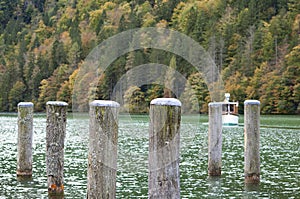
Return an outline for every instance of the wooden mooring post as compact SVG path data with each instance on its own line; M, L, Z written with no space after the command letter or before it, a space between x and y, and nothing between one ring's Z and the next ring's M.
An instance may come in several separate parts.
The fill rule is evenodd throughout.
M63 182L64 178L63 174L64 166L64 143L66 132L67 110L68 105L66 102L56 101L49 101L46 105L47 118L46 135L46 160L47 176L48 194L52 196L59 196L64 195L64 186Z
M260 102L256 100L246 100L244 103L244 159L244 167L245 183L259 183L260 181L260 151L259 153L260 145Z
M29 177L29 179L32 175L32 150L33 128L33 107L34 107L33 103L29 102L20 102L18 105L18 140L17 149L18 153L17 158L17 176L20 177Z
M215 102L217 103L209 103L209 119L208 140L208 172L209 176L221 176L222 158L221 160L222 154L222 105L223 104Z
M179 100L172 98L158 98L151 101L150 105L149 148L149 160L148 187L149 185L148 196L149 199L161 199L170 198L175 199L180 198L180 177L179 166L180 144L180 133L181 111L181 103Z
M112 199L116 198L116 186L117 164L117 152L118 130L118 114L120 105L116 102L112 101L100 100L96 100L90 103L89 139L88 164L87 179L88 177L87 192L87 198Z

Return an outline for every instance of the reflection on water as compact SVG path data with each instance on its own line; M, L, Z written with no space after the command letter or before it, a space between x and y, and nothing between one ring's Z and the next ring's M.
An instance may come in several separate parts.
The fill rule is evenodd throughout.
M220 177L210 176L210 178L209 176L207 180L208 182L208 192L209 198L217 198L222 196L222 178Z
M244 190L245 190L244 192L243 199L251 199L259 196L260 184L245 184Z
M207 126L202 125L198 117L183 117L181 129L181 155L180 168L181 198L281 198L300 198L300 172L299 168L300 156L299 148L300 138L300 129L291 129L261 128L261 183L255 186L244 184L243 157L243 128L224 128L223 133L222 176L218 178L207 177ZM16 177L17 131L17 115L5 116L1 115L0 120L0 198L47 198L47 181L45 163L45 129L46 120L44 116L34 117L33 168L33 175L31 180L21 180ZM148 117L133 117L129 119L122 115L119 126L118 166L117 187L117 198L148 198L148 121ZM67 123L67 134L65 148L65 168L64 172L65 192L65 198L86 198L86 186L88 130L88 120L84 117L80 118L70 118Z

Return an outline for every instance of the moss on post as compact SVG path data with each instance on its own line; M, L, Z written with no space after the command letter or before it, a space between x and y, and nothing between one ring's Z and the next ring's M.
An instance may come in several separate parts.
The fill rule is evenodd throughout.
M59 196L60 195L64 195L64 185L63 183L64 179L63 175L64 165L64 141L66 133L67 109L68 104L65 102L54 101L50 101L46 103L47 115L46 138L46 158L47 176L48 192L51 196L55 195Z
M18 153L17 158L17 176L20 177L31 177L32 175L32 149L33 127L33 103L29 102L22 102L18 104L18 145L17 149Z
M180 138L181 107L180 101L172 98L157 98L159 99L152 100L150 106L150 119L149 142L149 166L148 181L149 185L148 198L152 199L157 198L170 198L175 199L180 198L180 177L179 172Z
M90 103L89 141L88 164L88 170L87 174L88 178L87 193L87 198L112 199L116 198L116 187L117 165L117 152L118 130L118 119L119 103L112 101L100 100L96 100Z

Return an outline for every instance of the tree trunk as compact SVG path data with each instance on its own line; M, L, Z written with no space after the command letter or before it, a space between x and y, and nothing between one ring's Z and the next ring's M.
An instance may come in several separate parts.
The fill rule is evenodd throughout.
M244 103L244 118L244 140L245 144L244 159L245 163L244 167L245 179L245 183L259 183L260 181L260 151L259 153L260 145L260 102L256 100L246 100Z
M67 109L68 104L64 102L55 101L47 102L46 108L47 110L47 116L46 139L46 157L47 177L48 191L49 195L64 195L64 187L63 183L64 179L63 175L64 165L64 141L66 133Z
M211 176L221 176L222 158L221 160L222 154L222 104L220 103L209 103L209 120L208 141L208 174Z
M28 176L28 177L32 176L32 149L33 127L33 103L29 102L22 102L18 104L18 143L17 170L17 176Z
M116 198L116 186L117 164L117 152L118 130L118 118L119 104L112 101L96 100L90 103L89 141L88 164L88 170L87 175L88 179L87 192L87 198L96 199L112 199Z
M149 143L149 168L148 181L149 185L148 198L153 199L166 199L170 198L175 199L180 198L180 175L179 171L180 139L181 106L180 101L172 98L159 98L151 101L150 110L150 120Z

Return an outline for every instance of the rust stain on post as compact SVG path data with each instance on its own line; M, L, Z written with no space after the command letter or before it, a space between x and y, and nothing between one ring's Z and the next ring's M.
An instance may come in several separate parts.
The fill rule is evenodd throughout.
M18 104L18 144L17 151L18 149L17 162L17 176L20 177L31 177L32 175L32 149L33 127L33 103L29 102L22 102Z
M89 141L88 164L87 178L88 176L87 194L87 198L112 199L116 198L116 186L117 164L117 152L118 130L118 121L119 103L112 101L100 100L96 100L90 103Z
M49 101L46 106L47 112L46 140L46 158L47 176L48 192L50 196L59 196L64 194L64 187L63 183L64 179L63 175L64 165L64 143L66 132L67 108L68 104L65 102L53 101Z
M149 141L149 164L148 183L149 187L148 194L148 198L153 199L159 199L170 198L175 199L180 198L180 177L179 166L180 144L180 133L181 111L181 104L179 100L171 98L157 98L159 99L152 100L150 106L150 118Z
M220 176L221 174L222 158L221 160L222 154L222 104L220 103L209 103L209 120L208 141L208 174L211 176Z
M260 102L256 100L246 100L244 103L244 139L244 159L245 163L244 167L245 183L259 183L260 181L260 151L259 153L260 145Z

